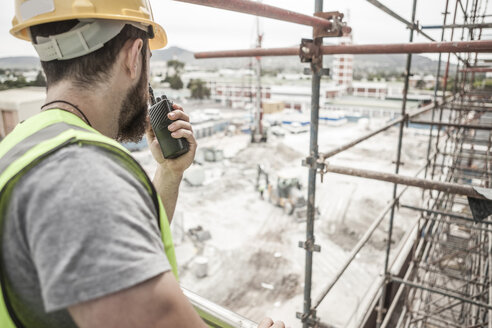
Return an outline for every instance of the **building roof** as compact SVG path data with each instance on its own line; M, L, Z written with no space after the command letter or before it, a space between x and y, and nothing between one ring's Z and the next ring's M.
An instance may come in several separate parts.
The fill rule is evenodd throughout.
M46 97L46 93L45 88L41 87L26 87L28 88L11 89L3 91L0 91L0 109L9 110L19 110L23 104L35 102L40 102L41 104L45 101Z
M375 88L384 89L388 87L388 84L385 82L381 82L363 81L353 81L352 84L353 87L362 88Z
M312 87L307 85L306 86L286 85L271 85L271 94L286 94L294 96L294 95L311 96L312 91ZM321 93L329 91L340 91L346 88L343 86L336 85L332 83L329 83L321 86Z
M354 96L343 96L334 99L330 99L326 101L326 105L339 106L341 110L344 107L377 108L375 109L393 109L397 111L401 110L402 100L392 99L394 100L384 99L370 98ZM417 106L417 104L412 102L407 103L407 108L413 108Z

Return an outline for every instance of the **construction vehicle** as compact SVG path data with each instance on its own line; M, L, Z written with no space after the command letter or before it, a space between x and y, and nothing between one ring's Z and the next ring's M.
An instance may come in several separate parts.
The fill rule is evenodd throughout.
M256 185L257 189L260 190L262 186L266 186L268 200L273 204L284 209L284 214L293 215L298 219L306 218L307 204L303 189L299 178L296 173L291 170L283 170L277 175L275 184L270 183L270 178L268 173L261 164L257 168L258 171Z

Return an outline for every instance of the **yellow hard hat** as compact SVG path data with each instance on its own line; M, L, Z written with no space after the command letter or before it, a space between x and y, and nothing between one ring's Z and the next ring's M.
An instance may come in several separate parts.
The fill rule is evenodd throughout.
M41 24L76 19L99 19L125 21L139 23L153 27L154 38L150 40L150 48L154 50L162 48L167 44L167 36L165 30L158 24L154 20L152 11L149 0L38 0L15 0L15 16L12 22L13 27L9 32L16 37L28 41L32 41L28 29L29 27Z

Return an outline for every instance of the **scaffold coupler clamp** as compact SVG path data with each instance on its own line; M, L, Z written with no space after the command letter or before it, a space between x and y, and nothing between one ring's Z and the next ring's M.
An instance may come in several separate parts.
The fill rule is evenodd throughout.
M320 172L320 180L322 184L324 181L324 176L327 172L328 174L328 167L329 163L326 161L320 160L319 162L318 160L318 165Z
M313 39L302 39L299 52L301 63L311 63L311 69L313 73L320 76L329 75L329 70L323 68L323 56L321 48L323 38L328 37L339 37L351 33L351 28L347 26L345 22L342 21L344 16L343 13L336 11L332 12L318 12L313 15L325 19L331 23L329 28L318 26L313 27Z
M331 29L325 29L322 27L313 27L313 37L315 38L336 37L340 37L344 35L344 33L350 33L351 28L346 25L346 22L343 21L344 14L337 11L330 12L317 12L313 15L318 17L323 18L331 22Z
M301 41L299 54L301 63L311 63L311 69L314 74L322 75L325 71L323 69L322 64L322 60L323 56L321 50L322 39L307 39L303 38ZM329 74L329 71L326 72Z
M302 323L306 323L311 327L315 328L319 327L320 319L316 317L316 310L313 309L307 313L296 312L296 318L300 320L301 320Z
M410 127L409 126L410 121L410 117L408 113L406 113L404 114L404 118L403 122L406 128Z
M303 241L299 241L298 244L299 247L312 252L320 252L321 250L321 246L315 244L314 237L313 239L309 239L304 242Z
M322 184L323 182L323 178L325 173L327 173L327 167L328 163L314 157L314 156L310 156L302 160L302 165L311 169L315 169L319 172L321 180Z
M419 21L414 22L413 24L409 25L406 26L406 29L411 29L415 31L419 34L421 34L422 33L421 26Z

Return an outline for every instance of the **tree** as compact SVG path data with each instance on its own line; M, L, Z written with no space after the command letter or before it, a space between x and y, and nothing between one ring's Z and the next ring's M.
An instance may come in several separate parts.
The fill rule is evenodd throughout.
M180 77L181 76L175 75L172 76L166 76L166 77L163 81L169 83L171 88L177 90L182 89L184 85Z
M191 98L196 99L200 99L209 98L210 96L210 88L206 87L205 83L203 80L199 79L191 79L188 84L187 87L191 92Z
M177 60L169 60L167 63L168 70L165 78L163 81L169 83L171 88L177 90L182 89L184 85L181 79L180 75L185 65L184 63ZM169 68L173 68L173 75L170 75Z
M180 75L185 65L185 63L178 60L169 60L168 62L167 60L167 65L168 69L173 67L174 73L173 75Z
M42 71L39 71L37 76L36 79L32 83L33 86L46 86L46 80Z
M426 84L425 85L425 81L422 79L421 79L417 81L416 84L416 88L419 89L424 89Z

